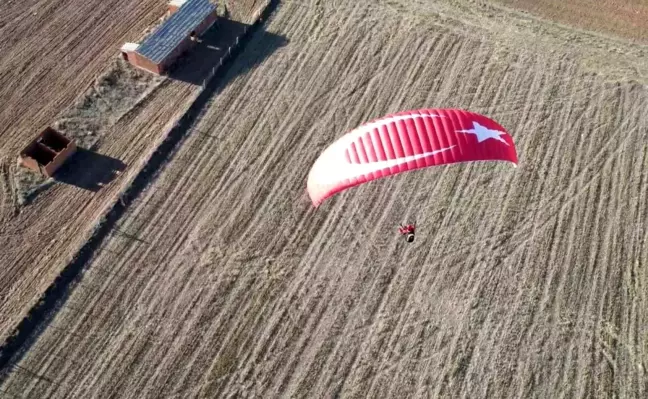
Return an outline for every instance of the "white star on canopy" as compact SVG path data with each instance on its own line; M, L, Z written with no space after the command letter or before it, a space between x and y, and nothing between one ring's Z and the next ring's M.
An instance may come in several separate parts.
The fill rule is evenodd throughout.
M481 125L477 122L473 120L473 128L466 130L458 130L456 132L468 134L466 133L474 134L477 138L479 143L491 138L495 139L502 142L508 146L509 144L501 136L507 133L496 130L489 129Z

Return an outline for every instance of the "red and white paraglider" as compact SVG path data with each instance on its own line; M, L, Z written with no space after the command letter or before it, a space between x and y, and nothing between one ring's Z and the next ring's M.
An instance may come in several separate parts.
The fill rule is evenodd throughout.
M421 168L468 161L508 161L516 165L518 160L513 140L503 127L488 117L461 109L419 109L392 114L364 124L343 136L328 147L315 162L308 176L307 190L313 204L316 208L327 198L351 187L376 179Z

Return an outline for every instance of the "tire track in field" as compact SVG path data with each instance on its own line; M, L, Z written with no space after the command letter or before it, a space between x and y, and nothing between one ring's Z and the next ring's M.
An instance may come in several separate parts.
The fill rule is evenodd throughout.
M646 93L628 86L609 92L602 80L580 72L576 63L556 56L533 56L520 49L525 68L511 68L493 56L499 45L474 33L467 38L440 28L429 36L430 24L401 29L409 23L383 7L361 2L337 9L314 1L282 4L267 28L286 36L290 43L257 67L238 77L215 96L165 170L126 214L119 228L137 240L116 234L102 247L67 305L20 365L61 384L55 385L15 371L2 389L52 397L116 395L121 397L224 396L391 396L488 397L588 395L594 392L623 392L630 396L641 394L641 376L629 360L643 335L642 290L629 291L645 278L636 262L645 252L646 232L633 220L646 215L645 155L640 151L647 121L640 112L647 102ZM308 168L326 143L364 120L399 108L440 105L520 110L500 118L513 131L524 164L521 174L490 164L444 167L364 185L332 199L316 211L311 210L303 190ZM415 246L404 246L392 230L403 217L417 216L420 228ZM242 66L266 43L260 38L236 62ZM507 47L496 57L515 60L514 51ZM378 28L382 13L390 14ZM630 133L621 138L615 129Z

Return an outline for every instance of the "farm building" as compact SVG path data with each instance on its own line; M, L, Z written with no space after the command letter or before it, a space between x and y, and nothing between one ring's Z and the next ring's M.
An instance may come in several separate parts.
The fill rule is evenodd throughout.
M138 67L157 74L164 74L183 53L191 48L195 39L209 29L217 19L217 7L214 0L171 0L168 10L171 16L165 21L149 36L141 43L126 43L121 49L123 58Z
M18 159L19 164L40 174L47 177L52 177L58 168L62 166L76 151L76 144L71 140L49 126L44 130L22 150Z

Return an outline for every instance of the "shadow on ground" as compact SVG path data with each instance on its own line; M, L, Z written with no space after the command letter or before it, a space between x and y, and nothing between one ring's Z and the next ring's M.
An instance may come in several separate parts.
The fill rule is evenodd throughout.
M96 192L109 183L120 173L125 169L126 165L120 160L79 147L77 151L73 156L55 175L54 179L58 182L75 186L90 191Z
M227 19L219 19L199 40L192 48L185 53L168 73L169 78L197 85L202 85L212 69L219 66L221 58L225 56L229 47L232 47L232 57L242 48L244 43L241 43L235 51L236 38L241 37L246 28L250 30L251 26L240 22ZM261 30L260 30L253 35L256 40L262 40L264 45L261 51L257 51L253 62L246 64L244 68L238 70L241 75L260 63L277 49L287 44L288 40L285 37ZM249 40L249 38L241 40Z

